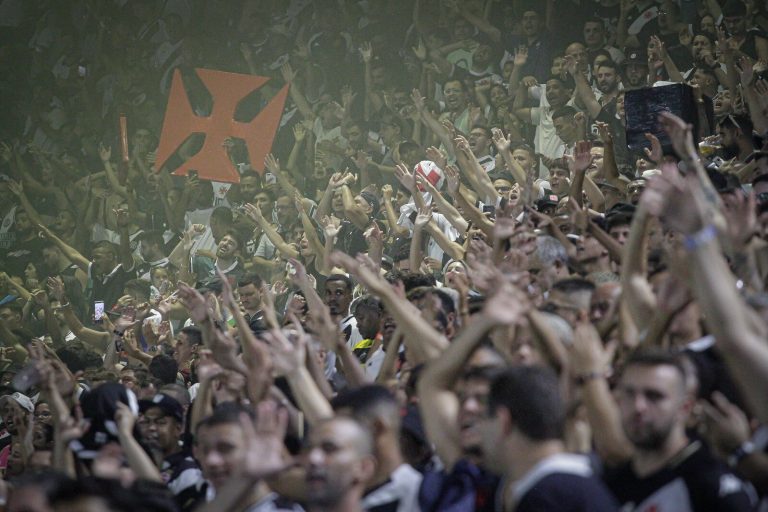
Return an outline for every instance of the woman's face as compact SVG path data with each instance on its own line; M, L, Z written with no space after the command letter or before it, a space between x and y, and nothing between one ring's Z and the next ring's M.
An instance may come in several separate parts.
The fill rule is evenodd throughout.
M500 86L494 86L490 92L490 102L493 107L498 107L508 102L508 96L504 88Z
M34 415L34 419L36 423L52 424L52 419L50 406L44 402L39 402L35 408Z

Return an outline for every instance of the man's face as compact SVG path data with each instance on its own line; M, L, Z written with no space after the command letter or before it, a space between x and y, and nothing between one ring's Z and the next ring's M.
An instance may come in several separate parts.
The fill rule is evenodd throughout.
M360 306L356 308L354 316L357 322L357 327L361 335L365 339L373 339L378 333L381 327L382 321L381 311L376 308L365 306L361 307Z
M245 202L252 202L257 191L259 187L259 180L254 176L246 176L241 179L239 186L241 196L241 200Z
M370 474L370 470L365 469L364 455L360 453L358 434L354 426L345 421L330 420L313 429L309 437L309 445L304 456L304 463L306 470L306 487L308 503L330 507L339 503L349 490L362 484Z
M29 414L25 411L12 399L7 399L0 407L0 416L1 416L6 429L11 435L17 435L19 431L15 421L21 420L25 417L24 414Z
M604 42L604 32L602 23L594 21L589 21L585 23L583 33L586 46L592 49L600 48Z
M469 134L468 140L470 148L476 156L483 156L489 152L491 141L484 129L480 128L473 128Z
M230 259L234 258L237 252L238 248L238 244L237 240L230 235L226 234L221 240L218 244L216 254L217 258L226 259Z
M618 77L615 70L610 67L602 66L597 68L597 79L598 89L605 94L615 93L618 88Z
M360 126L356 125L350 125L345 131L345 135L351 147L356 148L362 149L364 146L363 132Z
M626 84L633 88L642 86L645 84L648 71L647 65L640 63L629 63L625 69L625 74Z
M730 16L723 19L727 30L730 35L738 35L744 33L746 30L746 22L744 16Z
M462 449L465 453L479 455L483 448L483 434L479 424L487 414L490 383L483 379L473 378L462 382L458 394L460 405L458 418L460 433L460 441Z
M546 96L547 100L553 109L559 108L567 103L571 95L571 91L563 86L562 82L553 79L546 82Z
M176 338L173 354L174 358L179 365L181 365L189 361L192 357L194 349L190 339L187 334L180 331Z
M278 221L282 227L289 226L295 223L298 217L298 213L295 208L294 201L289 197L283 196L278 198L275 204L275 208Z
M609 282L597 286L590 300L590 322L595 323L600 322L612 308L614 303L618 300L620 292L620 287L619 283Z
M568 46L565 51L565 55L573 57L576 61L580 69L584 70L588 64L588 61L586 49L584 45L577 42L578 43L573 43Z
M507 180L502 179L498 179L493 182L493 186L497 193L501 196L507 198L512 189L512 184Z
M15 216L14 225L17 232L22 234L26 234L32 229L32 225L29 218L27 213L23 211L19 211Z
M52 230L57 233L66 233L70 231L75 227L75 223L71 213L65 210L58 213L54 221L51 225Z
M245 463L246 442L241 426L234 423L227 423L211 426L205 426L199 429L196 438L196 444L194 448L194 454L201 467L203 475L212 484L215 489L221 489L228 480L240 474Z
M534 37L538 35L540 29L539 16L535 11L527 11L523 13L522 22L522 32L525 37Z
M688 410L684 378L675 367L667 365L649 366L633 365L624 370L617 391L617 397L623 428L630 441L637 447L644 450L656 450L661 448L672 432L674 428L685 423Z
M472 57L472 61L474 65L481 67L488 66L491 61L491 47L484 44L480 44L474 52Z
M551 171L548 179L553 193L560 196L568 193L570 187L569 172L563 168L554 167Z
M141 256L145 261L149 261L160 249L158 246L151 243L143 239L140 245L140 252Z
M694 59L696 59L700 56L702 51L712 51L712 45L710 41L706 36L698 35L693 37L692 44L692 51Z
M571 115L565 115L553 119L553 125L558 136L564 143L571 144L576 142L576 134L577 130L575 121Z
M634 205L637 205L640 197L646 185L645 180L636 180L631 182L627 187L627 194L629 202Z
M93 261L95 269L101 274L111 272L116 264L115 254L110 250L105 248L98 248L93 250Z
M612 227L609 232L610 236L616 240L619 244L623 246L626 242L628 238L630 230L630 225L624 224Z
M444 95L447 108L452 112L462 112L466 107L466 96L461 82L454 80L446 83L444 89Z
M453 36L455 41L460 41L468 39L472 36L472 29L471 25L467 21L462 18L457 18L454 24Z
M515 149L512 154L513 159L524 169L522 170L528 171L534 167L535 161L534 156L525 149Z
M166 454L169 454L177 450L179 440L181 433L181 427L175 419L167 415L158 407L151 407L139 418L138 425L142 436L150 447Z
M245 285L238 288L239 299L241 304L246 311L258 311L261 307L261 294L259 288L252 283Z
M351 290L348 289L346 283L342 281L332 281L326 283L325 292L325 303L329 306L331 315L347 315L352 297Z
M261 210L262 216L266 219L270 219L274 208L274 202L267 193L262 192L255 195L254 200L254 204Z
M47 247L42 250L43 261L47 269L48 269L52 272L58 271L59 254L58 249L51 247Z

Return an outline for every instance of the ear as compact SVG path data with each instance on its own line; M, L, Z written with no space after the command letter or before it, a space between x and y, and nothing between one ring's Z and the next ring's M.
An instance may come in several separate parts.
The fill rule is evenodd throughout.
M359 470L358 475L355 480L363 484L370 482L375 474L377 465L376 459L371 455L363 457L360 461L359 466Z

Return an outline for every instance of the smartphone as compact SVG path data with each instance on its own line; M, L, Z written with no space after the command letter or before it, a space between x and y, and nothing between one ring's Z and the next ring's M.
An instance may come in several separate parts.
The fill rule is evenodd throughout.
M94 301L94 321L98 323L101 322L105 312L104 305L104 301Z
M79 65L78 68L78 76L83 77L87 76L87 67L82 65Z

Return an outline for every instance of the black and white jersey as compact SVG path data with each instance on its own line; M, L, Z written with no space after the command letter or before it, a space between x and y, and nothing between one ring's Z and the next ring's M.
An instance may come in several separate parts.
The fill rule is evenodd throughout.
M750 484L733 474L727 466L712 456L699 441L694 441L676 456L663 468L648 476L641 478L636 475L629 463L606 474L606 483L622 504L621 511L653 512L736 511L753 511L757 503L756 493Z
M362 501L363 508L368 512L404 512L419 511L418 494L422 479L422 475L408 464L402 464L390 474L390 478L386 482L367 492Z

